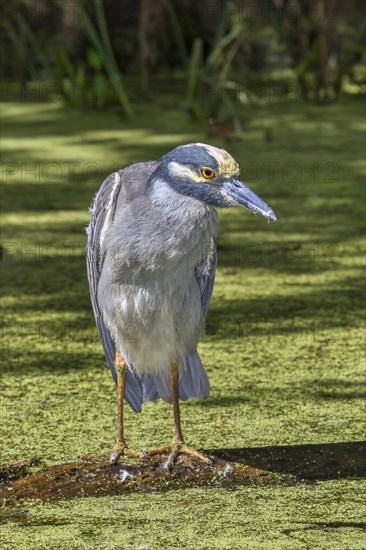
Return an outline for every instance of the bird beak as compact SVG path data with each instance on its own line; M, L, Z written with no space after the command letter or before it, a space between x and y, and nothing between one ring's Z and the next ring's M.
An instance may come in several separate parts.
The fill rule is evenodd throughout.
M276 221L277 219L272 209L249 188L239 180L235 178L225 181L222 187L222 192L229 199L233 206L240 205L250 210L255 214L260 214L270 220Z

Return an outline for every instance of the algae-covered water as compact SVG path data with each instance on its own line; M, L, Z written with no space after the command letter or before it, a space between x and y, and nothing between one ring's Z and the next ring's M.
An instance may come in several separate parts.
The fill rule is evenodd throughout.
M137 106L138 119L126 124L115 114L70 111L59 103L8 103L2 108L3 142L2 282L4 322L3 326L1 463L39 457L45 465L74 461L80 455L109 452L114 440L115 390L98 340L88 294L84 254L89 205L105 175L132 162L153 159L179 144L202 140L229 150L241 164L243 179L274 209L280 222L271 224L241 209L220 211L219 266L205 334L199 350L212 382L210 400L182 403L183 428L188 444L201 449L238 449L252 465L297 475L299 483L232 489L200 488L41 503L28 500L3 508L2 546L6 548L66 548L149 549L162 548L283 549L314 548L365 549L363 500L364 466L359 446L351 444L364 439L364 311L365 307L363 217L364 138L361 102L355 101L325 106L277 105L248 107L243 141L227 143L217 138L210 139L167 101ZM172 407L162 402L146 405L141 416L126 410L126 436L132 448L155 448L171 441ZM273 140L265 140L270 126Z

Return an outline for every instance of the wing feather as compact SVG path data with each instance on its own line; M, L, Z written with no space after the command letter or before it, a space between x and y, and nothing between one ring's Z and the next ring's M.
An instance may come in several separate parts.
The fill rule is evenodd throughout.
M106 232L113 222L118 201L122 188L124 192L123 201L128 196L132 197L135 193L143 193L149 178L158 165L156 161L145 163L138 163L118 172L113 173L106 178L95 197L94 201L90 210L91 214L91 220L87 230L88 235L86 252L87 264L87 272L89 284L90 295L98 332L110 370L117 384L117 376L115 365L116 346L108 329L104 322L100 305L98 301L98 285L104 261L104 251L103 244ZM125 398L135 412L141 412L141 406L143 399L142 378L138 377L128 365L125 390Z
M213 239L212 239L209 245L209 248L207 252L207 256L205 257L200 265L196 267L196 278L201 291L201 299L204 316L206 318L209 305L213 290L216 269L217 263L217 256L215 243Z
M86 252L87 260L87 272L89 284L90 295L97 327L99 336L101 340L108 364L114 379L117 384L117 374L114 366L116 349L110 333L103 320L97 298L98 286L101 271L103 266L104 256L102 250L102 244L105 232L108 226L112 223L114 215L117 199L121 188L122 181L119 173L117 172L108 176L104 181L95 197L94 201L90 210L91 214L91 220L87 230L88 239Z

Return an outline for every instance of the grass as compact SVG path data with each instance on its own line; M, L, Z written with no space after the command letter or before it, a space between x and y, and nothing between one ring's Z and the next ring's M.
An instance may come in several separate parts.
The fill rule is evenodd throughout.
M364 356L364 341L363 144L362 103L355 101L323 106L293 104L247 107L244 140L228 144L216 138L209 143L228 149L240 161L244 179L275 211L280 221L274 225L239 209L220 211L219 267L205 335L199 350L211 380L211 399L182 404L183 425L187 441L198 448L259 448L287 446L289 459L295 446L336 444L342 453L342 445L362 439ZM84 252L88 207L105 175L132 162L153 159L179 144L209 139L167 98L157 103L136 106L137 119L126 124L114 113L71 112L59 103L6 103L2 113L3 186L2 241L4 249L2 277L4 322L2 332L2 462L40 456L46 464L70 461L81 454L108 452L114 440L115 390L104 360L94 324L87 288ZM28 501L5 511L2 538L4 548L181 548L280 549L317 548L362 549L362 481L357 470L350 478L343 471L319 470L315 483L285 487L239 488L234 491L193 489L162 494L139 494L42 504ZM141 416L126 411L126 433L131 447L147 449L169 442L172 429L172 407L162 402L146 405ZM269 127L273 140L265 140Z

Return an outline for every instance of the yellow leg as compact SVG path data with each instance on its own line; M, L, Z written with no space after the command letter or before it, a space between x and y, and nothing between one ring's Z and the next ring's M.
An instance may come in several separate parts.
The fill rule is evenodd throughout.
M184 443L181 427L180 413L179 398L179 379L178 364L175 360L171 367L170 376L170 382L172 391L172 395L173 409L175 429L174 434L173 441L178 442Z
M170 452L168 458L164 465L164 468L170 470L173 466L179 454L184 454L190 456L203 462L211 464L210 458L198 452L191 449L185 445L182 433L180 416L179 395L179 381L178 362L176 361L171 365L170 380L172 391L172 396L174 420L175 428L173 440L170 446L150 451L147 455L153 456Z
M117 406L117 420L116 439L116 443L112 451L110 458L110 463L115 464L120 456L123 455L134 457L141 457L143 454L129 449L128 448L124 438L124 423L123 404L125 393L125 388L127 369L127 365L119 352L116 352L115 366L118 377L117 392L118 401Z

